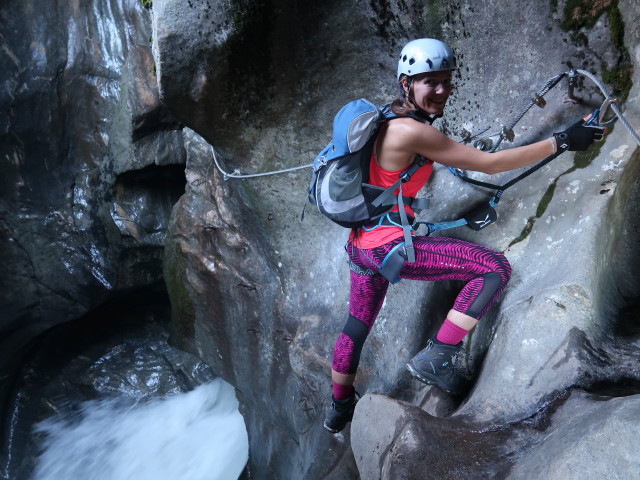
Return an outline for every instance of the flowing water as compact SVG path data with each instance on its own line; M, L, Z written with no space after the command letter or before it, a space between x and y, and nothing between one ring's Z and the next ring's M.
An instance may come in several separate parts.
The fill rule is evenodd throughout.
M4 409L4 451L0 451L0 480L233 480L241 476L248 458L248 439L246 427L239 411L234 387L220 379L201 359L170 344L167 330L170 308L166 294L153 291L129 295L107 304L83 318L54 328L37 338L29 347L22 366L12 381L12 393Z
M248 439L243 419L239 412L233 386L217 379L190 392L177 394L161 400L155 400L143 405L136 405L128 397L84 402L70 418L51 418L36 425L36 431L45 434L44 452L38 457L34 480L86 479L99 480L201 480L227 480L239 478L248 458Z

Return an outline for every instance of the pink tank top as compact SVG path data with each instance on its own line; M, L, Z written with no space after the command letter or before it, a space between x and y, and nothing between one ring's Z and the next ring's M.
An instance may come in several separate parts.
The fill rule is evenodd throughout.
M365 227L353 230L350 236L350 241L354 242L357 247L365 249L376 248L404 235L401 227L393 226L380 226L373 229L368 229ZM372 152L370 160L370 173L369 184L386 188L392 185L398 180L400 175L405 170L393 171L389 171L382 168L377 161L374 148ZM428 181L432 173L433 165L433 161L427 160L426 164L418 169L408 182L404 183L402 187L403 196L415 198L418 192ZM405 205L405 210L409 215L414 216L414 212L410 207ZM395 206L391 211L398 211L398 206ZM398 193L399 188L394 193Z

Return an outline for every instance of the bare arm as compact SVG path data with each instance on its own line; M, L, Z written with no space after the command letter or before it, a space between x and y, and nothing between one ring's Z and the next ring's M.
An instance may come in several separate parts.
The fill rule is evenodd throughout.
M439 163L456 168L493 174L525 166L542 159L554 153L556 149L553 138L544 140L528 145L503 150L493 153L484 152L472 147L458 143L444 135L432 126L419 123L411 119L398 119L390 123L381 143L378 158L381 166L389 170L397 170L405 168L412 160L415 153Z

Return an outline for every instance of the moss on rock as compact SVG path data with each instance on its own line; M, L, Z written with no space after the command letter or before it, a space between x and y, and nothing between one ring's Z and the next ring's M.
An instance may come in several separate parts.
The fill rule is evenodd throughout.
M593 27L600 16L607 11L611 10L614 6L617 10L617 3L612 0L568 0L563 11L563 18L561 26L565 31L578 30L583 27L589 29Z

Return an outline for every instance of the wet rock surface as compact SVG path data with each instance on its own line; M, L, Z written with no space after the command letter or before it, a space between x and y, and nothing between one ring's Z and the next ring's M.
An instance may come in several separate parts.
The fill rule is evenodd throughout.
M433 416L416 406L379 395L366 395L360 400L351 430L353 452L362 478L377 479L407 479L438 478L443 480L465 478L502 479L613 478L625 479L640 467L638 459L626 445L638 442L640 431L634 419L640 408L640 396L616 397L589 394L574 390L558 398L548 408L552 415L541 414L516 424L486 424Z
M125 409L174 394L186 392L215 378L212 369L198 358L169 345L166 327L170 318L170 303L163 288L123 296L102 306L84 317L58 326L32 340L26 350L24 362L12 378L9 400L5 406L10 415L11 421L6 431L6 448L0 478L18 480L31 478L37 457L41 452L44 433L33 433L33 427L43 420L53 418L71 423L77 420L81 404L93 400L115 399Z
M477 425L435 417L413 405L397 401L381 395L366 395L360 400L351 429L353 450L361 477L373 479L397 479L440 478L444 479L471 478L505 479L514 455L523 447L510 439L513 435L512 428L481 428Z
M3 26L0 44L0 174L3 194L0 200L0 249L3 258L0 279L0 376L6 379L21 360L21 354L31 339L55 325L78 318L126 289L143 288L162 281L162 260L164 239L172 206L184 190L184 150L179 123L159 101L151 53L149 13L135 0L77 3L4 2L0 9L0 21Z
M488 314L467 340L477 372L473 389L461 400L412 382L403 366L437 329L459 288L458 284L405 282L393 287L363 350L357 388L364 396L351 429L332 437L320 427L329 402L331 349L347 315L348 271L342 249L347 233L309 208L300 223L309 170L243 180L227 178L213 165L210 144L219 152L220 165L229 172L254 173L308 164L327 142L332 115L347 101L363 96L380 105L393 97L396 55L407 39L432 35L450 42L459 59L455 90L444 118L434 125L458 139L460 130L493 132L512 119L548 79L572 66L610 78L630 73L625 114L632 125L640 124L638 81L640 57L639 9L635 1L603 2L564 31L568 3L519 2L506 7L503 2L296 2L241 2L154 0L151 12L133 0L110 0L93 4L23 3L1 6L0 67L0 249L3 253L0 354L3 381L11 377L33 339L56 324L76 319L117 295L165 281L171 297L171 340L196 355L237 388L251 441L250 478L406 478L427 467L445 477L457 471L473 478L471 459L484 475L531 476L541 461L569 473L574 451L584 460L597 441L580 438L586 433L609 439L615 434L630 441L616 443L613 456L595 456L595 471L607 471L613 479L635 467L628 448L637 441L636 396L640 391L638 305L638 147L618 122L606 140L583 154L565 154L502 196L498 224L478 233L460 229L444 233L505 252L515 273L500 305ZM548 93L546 109L535 108L515 127L516 144L547 137L599 106L603 97L588 79L580 78L575 93L582 103L562 104L566 82ZM453 220L489 195L454 179L444 168L436 168L431 186L420 194L432 197L429 221ZM509 173L494 177L473 175L500 184L516 175ZM452 448L456 464L437 455Z

